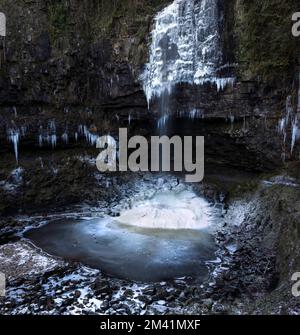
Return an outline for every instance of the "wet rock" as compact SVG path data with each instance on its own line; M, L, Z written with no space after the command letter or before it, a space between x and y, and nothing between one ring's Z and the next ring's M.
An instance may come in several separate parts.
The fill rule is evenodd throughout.
M95 295L103 295L101 294L109 295L112 293L112 289L111 289L109 281L108 281L104 279L100 278L101 279L97 279L92 286L93 291L94 289Z

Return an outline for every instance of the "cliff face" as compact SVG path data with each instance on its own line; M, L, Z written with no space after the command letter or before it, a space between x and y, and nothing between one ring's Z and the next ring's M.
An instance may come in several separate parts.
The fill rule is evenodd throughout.
M123 109L143 106L145 104L136 73L146 54L145 41L153 14L159 7L155 2L135 1L24 1L0 1L0 7L7 17L7 28L8 34L2 56L0 92L1 110L1 127L15 118L11 113L12 106L16 106L18 117L16 123L23 120L30 125L34 121L51 117L60 118L72 122L72 117L63 117L63 109L72 106L75 112L84 111L86 107L104 110L106 106Z
M79 1L75 0L65 1L0 1L1 10L7 15L8 35L6 39L5 54L5 60L1 67L1 77L2 81L1 100L2 104L34 104L58 106L104 104L115 98L133 94L139 87L136 81L136 71L146 57L145 42L151 21L151 17L157 9L154 2L151 7L143 7L143 2L127 1Z
M6 14L8 34L1 52L0 99L0 142L6 143L7 129L14 128L23 129L24 137L21 144L37 145L39 133L49 128L49 121L55 121L57 135L67 132L74 134L80 124L95 125L99 132L104 131L118 119L121 125L127 122L129 115L134 119L153 119L158 112L154 101L153 114L148 113L146 99L139 80L140 71L148 57L149 33L151 29L154 15L172 1L160 0L91 0L87 1L71 0L37 0L25 1L0 0L0 10ZM250 151L269 158L269 164L280 161L282 150L281 140L276 134L278 119L284 110L287 94L295 94L298 83L297 64L299 41L291 36L291 13L297 10L297 1L289 0L287 5L275 0L263 5L256 1L249 2L241 0L220 1L219 3L224 63L229 63L231 73L237 77L236 85L218 93L211 86L198 87L180 84L175 90L176 99L170 104L174 111L201 109L206 119L223 119L222 128L217 122L213 126L213 132L229 137L245 150L248 145ZM236 121L235 132L228 132L228 119L234 117ZM9 146L5 144L1 150L9 150Z

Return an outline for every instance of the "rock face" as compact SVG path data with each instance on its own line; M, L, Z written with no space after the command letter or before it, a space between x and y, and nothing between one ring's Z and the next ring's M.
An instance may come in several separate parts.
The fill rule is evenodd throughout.
M148 123L147 129L153 129L152 121L160 116L158 102L154 101L149 114L140 76L149 58L150 33L153 28L153 17L167 6L172 6L172 1L132 1L83 1L73 0L61 2L36 0L25 2L1 0L1 9L7 16L7 36L1 45L0 106L0 139L2 152L12 151L12 144L7 141L8 134L15 134L12 141L28 150L43 145L50 148L54 145L73 145L80 136L78 129L83 124L101 134L114 127L127 126L130 120ZM190 17L190 24L194 23L202 46L206 37L219 31L220 35L213 40L212 47L205 57L202 69L211 66L209 57L214 59L213 64L226 65L217 71L221 78L234 76L236 80L234 87L230 87L219 93L213 84L208 83L198 86L193 83L180 84L181 78L177 78L178 85L174 88L169 107L173 114L201 115L206 136L214 136L215 132L210 133L212 123L223 143L227 143L228 134L223 132L229 120L238 120L239 133L229 135L231 144L224 151L238 150L247 155L250 142L250 153L256 155L262 167L280 164L282 152L282 139L276 134L278 119L284 111L286 97L295 93L298 85L296 59L298 44L287 35L290 23L286 18L287 10L297 7L296 1L290 0L288 5L283 6L275 36L288 37L287 47L290 52L286 56L282 47L272 48L273 43L278 44L277 38L272 40L270 31L276 24L272 21L269 25L256 12L257 3L252 5L240 0L225 1L175 0L175 4L180 3L180 10ZM257 23L261 27L266 23L266 29L255 30L256 35L261 34L266 44L264 53L259 52L259 59L254 59L253 50L262 50L257 38L253 41L244 31L252 31ZM259 9L269 15L278 12L276 6L269 5ZM203 49L196 43L195 59L203 56ZM199 22L203 16L211 29L204 31ZM262 123L268 118L268 131L257 125L257 118ZM251 128L248 133L243 132L245 122ZM268 66L270 56L274 66ZM281 60L279 65L275 62L274 57ZM199 68L195 68L195 75L201 72ZM208 153L212 150L208 140ZM188 43L187 54L191 51ZM250 50L247 58L245 50Z
M28 244L24 242L20 242L12 244L8 244L1 246L0 251L1 266L0 270L6 274L6 278L8 282L12 282L26 276L33 276L37 273L42 274L54 271L63 266L65 262L48 257L40 251L35 250Z

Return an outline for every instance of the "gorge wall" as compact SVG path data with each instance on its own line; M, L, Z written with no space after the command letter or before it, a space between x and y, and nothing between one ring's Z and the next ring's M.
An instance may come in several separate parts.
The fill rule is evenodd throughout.
M140 77L149 58L150 35L155 15L173 1L121 0L110 1L91 0L87 1L69 0L40 0L20 1L0 0L0 9L7 16L7 38L2 42L0 77L0 153L13 151L12 141L18 140L23 151L41 147L70 146L83 137L93 143L93 136L135 122L138 128L148 122L154 128L159 115L159 109L154 99L150 114ZM209 82L199 86L191 83L179 83L174 87L173 94L177 99L170 99L170 109L175 117L185 117L185 126L179 121L174 123L174 131L189 132L193 128L196 133L202 132L207 137L207 147L212 160L258 170L281 164L283 152L288 160L298 155L296 149L291 156L292 129L287 129L286 144L278 132L278 123L286 112L286 98L291 95L290 107L296 109L299 80L299 41L291 35L291 14L299 9L295 0L290 0L283 5L275 0L262 5L260 1L231 0L227 1L218 0L217 5L219 20L220 42L222 51L221 62L225 67L219 70L221 77L236 77L234 85L219 91Z

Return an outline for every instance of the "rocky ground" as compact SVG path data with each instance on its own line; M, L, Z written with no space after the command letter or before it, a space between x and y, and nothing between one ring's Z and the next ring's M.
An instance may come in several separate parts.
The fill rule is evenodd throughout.
M1 170L1 176L7 175L0 182L2 198L6 208L16 208L9 199L26 202L26 196L32 192L36 200L35 205L27 208L25 204L17 214L10 210L1 219L0 271L7 275L6 297L0 299L0 314L7 314L190 314L295 314L300 312L300 301L292 296L291 274L300 270L298 237L299 235L300 191L299 164L293 165L279 175L257 176L209 169L204 183L193 187L199 195L204 195L211 203L220 208L222 215L214 233L218 246L215 261L208 263L209 275L205 281L200 282L195 278L185 278L159 283L137 283L110 277L100 271L88 268L81 264L55 258L34 247L30 242L20 239L21 234L26 228L40 225L61 217L80 218L86 216L98 217L104 214L115 215L137 198L149 196L163 187L172 188L181 182L181 177L157 176L142 174L115 176L101 175L95 172L92 159L87 155L73 156L64 161L58 157L50 162L42 158L35 161L41 172L33 173L24 162L19 169ZM49 209L47 214L38 211L42 203L46 203ZM81 173L87 174L89 178L80 178ZM65 190L65 203L60 197ZM32 188L24 189L32 183Z

